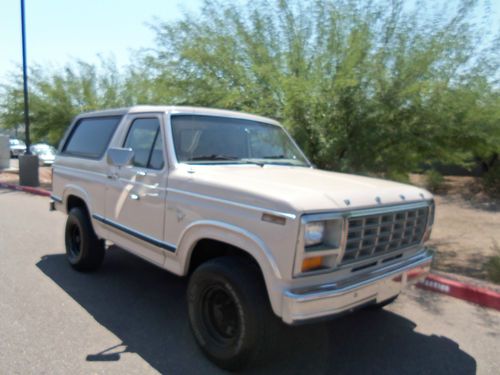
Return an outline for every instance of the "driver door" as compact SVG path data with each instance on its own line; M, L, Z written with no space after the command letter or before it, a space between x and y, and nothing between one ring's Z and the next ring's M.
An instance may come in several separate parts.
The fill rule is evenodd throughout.
M131 167L118 167L110 166L108 173L109 182L106 192L106 204L105 213L106 223L113 228L114 237L110 238L117 245L159 264L163 263L165 256L164 251L169 250L164 241L165 196L167 179L162 119L160 115L143 115L131 116L125 140L121 146L125 148L130 148L135 152Z

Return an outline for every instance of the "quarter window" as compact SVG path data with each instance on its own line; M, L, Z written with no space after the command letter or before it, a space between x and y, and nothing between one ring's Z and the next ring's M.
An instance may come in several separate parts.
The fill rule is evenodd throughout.
M106 150L109 143L120 121L121 117L105 117L101 118L86 118L79 121L75 126L63 150L63 154L72 155L82 157L97 159L101 158Z
M133 165L141 168L158 169L162 169L164 165L163 149L163 145L160 128L159 120L154 118L135 119L130 127L124 146L126 148L131 148L134 152Z

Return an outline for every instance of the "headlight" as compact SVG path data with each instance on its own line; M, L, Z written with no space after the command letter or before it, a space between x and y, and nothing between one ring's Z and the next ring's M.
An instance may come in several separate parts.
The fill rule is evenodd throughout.
M302 217L302 239L298 242L297 253L294 266L294 275L297 276L308 274L315 272L328 272L334 269L341 252L343 234L345 222L344 218L338 214L315 214Z
M304 243L306 247L321 244L323 240L325 229L325 224L324 220L319 222L310 222L305 225L304 238Z

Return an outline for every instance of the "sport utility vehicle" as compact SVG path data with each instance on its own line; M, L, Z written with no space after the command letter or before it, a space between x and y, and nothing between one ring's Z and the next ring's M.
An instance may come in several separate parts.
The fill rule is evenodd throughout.
M53 169L52 207L68 214L65 236L67 259L76 270L87 271L97 269L103 261L106 240L179 276L189 276L187 295L189 320L199 346L212 361L224 368L237 369L260 356L279 319L288 324L296 324L334 316L368 306L382 306L394 300L404 286L425 276L431 266L432 252L424 246L433 225L434 206L431 194L417 187L371 178L325 171L314 168L282 126L270 119L242 113L201 108L140 106L130 108L87 113L76 117L61 143Z

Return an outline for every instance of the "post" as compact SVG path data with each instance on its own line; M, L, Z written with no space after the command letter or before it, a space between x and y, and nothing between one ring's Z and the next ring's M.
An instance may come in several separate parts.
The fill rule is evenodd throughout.
M21 0L21 17L22 39L22 52L23 74L23 80L24 102L24 112L25 132L26 154L31 154L30 149L31 144L30 140L29 125L30 127L29 110L28 83L27 74L26 48L25 17L25 11L24 0Z
M28 83L27 74L26 44L25 27L25 11L24 0L21 0L21 17L22 39L23 76L24 100L24 110L25 132L26 154L19 157L19 181L20 185L31 186L39 186L38 161L38 157L35 155L31 155L30 144L31 146L29 128L30 124L29 119Z

